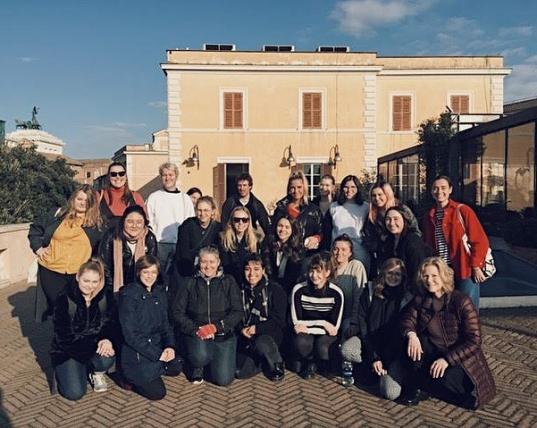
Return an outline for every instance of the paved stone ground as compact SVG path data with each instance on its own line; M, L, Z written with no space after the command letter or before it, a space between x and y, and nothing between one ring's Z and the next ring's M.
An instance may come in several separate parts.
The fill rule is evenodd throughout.
M164 426L233 427L390 427L532 427L537 426L537 308L483 311L484 349L496 379L499 394L485 409L473 412L460 409L436 400L429 400L414 408L407 408L379 398L372 393L356 387L345 389L335 381L319 377L307 383L289 372L280 384L273 384L260 375L249 381L235 381L230 387L221 388L206 383L195 387L182 376L166 380L168 395L162 402L152 403L132 393L121 390L110 381L109 393L97 394L91 391L78 403L69 402L56 395L50 396L44 371L49 371L48 348L51 337L50 324L34 325L32 316L34 288L22 283L0 290L0 369L1 403L0 426L27 427L160 427Z

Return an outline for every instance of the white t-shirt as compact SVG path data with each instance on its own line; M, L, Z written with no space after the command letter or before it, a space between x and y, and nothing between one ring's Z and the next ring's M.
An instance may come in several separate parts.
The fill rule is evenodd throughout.
M146 202L146 206L150 224L158 242L165 243L177 243L177 229L186 219L195 216L194 208L190 196L183 192L171 192L161 189L150 194Z

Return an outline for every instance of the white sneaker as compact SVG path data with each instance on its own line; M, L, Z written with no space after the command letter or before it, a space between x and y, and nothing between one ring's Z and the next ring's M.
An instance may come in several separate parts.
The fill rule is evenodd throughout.
M95 373L91 373L90 376L90 382L92 383L94 391L97 392L103 392L107 391L107 384L104 372L97 372Z

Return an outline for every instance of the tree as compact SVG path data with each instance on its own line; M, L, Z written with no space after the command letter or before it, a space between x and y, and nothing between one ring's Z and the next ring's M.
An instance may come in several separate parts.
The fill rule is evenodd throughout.
M453 118L451 112L443 112L438 118L428 119L421 123L418 130L418 139L421 144L420 155L420 163L425 166L426 172L426 194L429 195L434 178L439 175L446 175L450 177L452 161L454 154L450 147L451 138L456 134Z
M3 144L0 149L0 224L30 222L40 215L56 207L62 206L75 188L76 184L72 178L76 173L67 165L64 159L59 158L54 161L50 161L40 154L36 152L34 148L25 148L19 147L9 148Z

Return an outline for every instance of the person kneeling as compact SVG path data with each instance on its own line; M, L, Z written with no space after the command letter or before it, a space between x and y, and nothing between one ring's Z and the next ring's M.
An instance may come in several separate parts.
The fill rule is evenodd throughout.
M111 293L104 289L104 269L100 260L91 260L80 267L76 276L76 282L58 297L53 313L54 335L51 352L51 358L59 393L65 398L71 400L79 400L85 395L87 387L87 379L88 373L95 392L103 392L107 390L106 380L104 374L113 364L115 360L115 353L113 345L118 328L116 311L114 299Z
M291 299L291 316L294 327L294 345L297 353L302 360L300 376L307 380L313 378L316 373L316 360L324 371L328 370L330 357L334 355L338 340L337 336L342 317L344 301L344 295L340 288L329 281L333 272L329 254L315 254L311 259L307 281L297 284L293 289Z
M407 393L403 398L403 404L414 405L427 396L420 392L422 388L440 399L465 408L475 409L481 407L494 398L496 392L494 380L481 348L481 333L478 313L469 296L454 289L454 272L441 257L430 257L423 262L418 271L418 283L422 290L406 308L401 321L401 332L408 340L407 353L410 360L411 370L407 387Z
M251 377L261 371L263 361L267 364L269 379L275 381L283 380L284 370L283 360L279 351L279 347L282 341L284 328L286 324L287 296L279 284L269 281L265 274L265 265L260 255L250 255L246 260L244 267L244 276L245 280L241 289L244 312L243 322L240 326L240 332L238 346L236 378L243 379Z
M121 355L122 370L126 379L134 385L134 390L142 396L151 400L159 400L165 397L166 389L161 375L174 376L179 375L182 369L182 360L175 355L175 342L173 330L168 320L167 303L167 297L164 283L160 279L160 264L156 256L146 255L136 261L135 268L137 280L121 288L119 294L119 317L124 338Z
M343 335L346 340L342 344L342 355L345 360L356 363L364 362L378 378L380 392L383 397L390 400L396 400L401 394L402 378L404 374L400 359L404 349L404 342L400 336L399 327L401 313L405 306L411 301L413 296L407 291L406 269L402 260L395 258L389 258L383 264L377 278L373 283L369 282L367 288L353 306L350 325Z
M173 306L173 314L176 325L176 330L182 334L186 349L186 353L188 361L192 367L191 380L195 385L204 382L204 366L209 366L212 381L216 384L222 386L230 384L234 379L236 364L236 353L237 339L234 332L242 318L243 311L239 288L231 275L224 274L220 266L220 258L217 247L212 246L201 248L199 254L199 272L179 287Z

